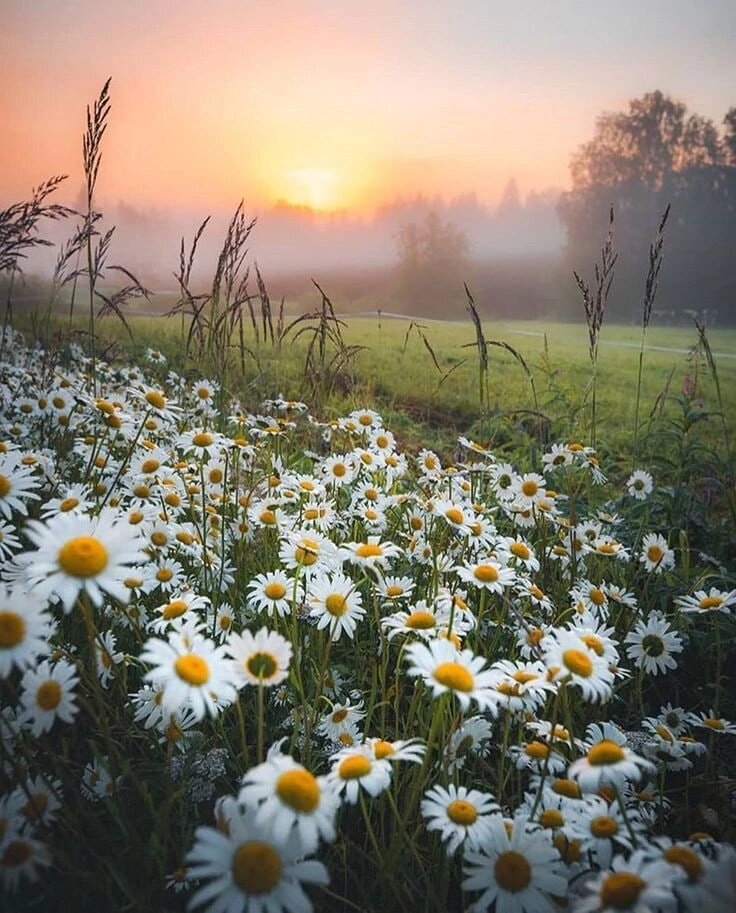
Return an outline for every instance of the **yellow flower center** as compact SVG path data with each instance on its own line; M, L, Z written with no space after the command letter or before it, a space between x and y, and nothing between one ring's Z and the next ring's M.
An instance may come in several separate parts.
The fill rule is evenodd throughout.
M154 390L149 390L145 396L147 403L156 409L160 410L164 408L166 403L166 398L161 392Z
M162 615L163 619L168 620L178 617L185 613L188 608L188 604L183 600L178 599L172 601L163 608Z
M446 809L448 817L454 823L467 827L473 824L477 819L477 810L470 802L462 800L455 800L450 802Z
M142 484L137 485L133 488L133 492L137 497L142 499L146 499L150 496L151 492L149 486Z
M143 473L148 474L154 473L160 466L160 462L154 458L149 458L144 461L141 465L141 469Z
M348 714L348 710L344 708L340 708L331 715L331 721L334 723L341 723L347 718Z
M151 536L151 541L153 545L161 547L165 545L168 541L167 537L165 533L161 531L155 531Z
M271 600L278 600L283 598L286 593L286 587L281 583L277 581L274 581L267 584L264 588L264 593L267 598Z
M36 693L36 702L41 709L47 711L53 710L59 705L62 695L61 687L57 681L49 680L40 685Z
M332 472L335 477L340 478L346 475L347 471L347 467L342 463L336 463L332 468Z
M369 759L363 756L357 755L343 759L338 768L338 773L341 778L345 780L358 779L368 774L371 769L371 763Z
M603 839L611 837L618 832L619 828L615 819L609 816L599 816L592 819L590 826L590 831L594 837Z
M701 598L698 605L701 610L705 610L720 607L723 602L723 598L719 596L706 596Z
M212 434L205 432L200 432L193 435L192 442L194 446L203 448L211 445L214 439Z
M624 910L633 907L646 884L644 880L634 873L622 871L613 873L607 876L603 882L600 892L601 906Z
M513 676L514 680L521 684L525 684L535 680L539 677L536 673L533 673L522 669L514 671Z
M265 525L272 525L276 524L277 520L276 515L274 511L270 509L263 510L259 516L259 521Z
M276 782L276 792L285 803L297 811L304 813L312 813L318 805L320 797L320 789L316 779L308 770L297 768L285 772L279 776Z
M169 582L173 577L173 571L167 567L163 567L158 569L156 573L156 579L160 582Z
M246 666L249 672L255 677L262 679L269 679L277 672L278 668L277 660L271 654L262 652L257 652L248 657L246 662Z
M406 620L405 626L412 629L426 630L435 627L436 621L435 616L428 612L422 610L418 610L411 613Z
M604 592L600 588L594 587L589 591L589 597L592 603L598 606L600 606L604 604L606 600L606 596Z
M510 547L510 551L514 556L523 560L528 560L532 554L530 550L523 542L513 542Z
M304 512L304 520L313 520L318 519L319 515L318 509L314 508L307 508Z
M676 844L665 849L662 856L669 862L680 866L686 873L690 881L695 881L699 879L703 872L703 867L701 859L695 851L684 845L680 844Z
M9 610L4 610L0 612L0 648L5 649L15 647L23 640L26 628L25 620L18 614Z
M456 662L443 662L434 671L434 677L436 681L450 689L467 693L473 690L474 684L474 680L472 675L468 669Z
M593 663L589 656L581 650L573 649L569 649L563 652L562 657L563 662L568 669L573 673L584 678L590 677L593 671Z
M553 780L551 788L556 794L571 798L581 798L581 791L579 786L574 780L563 778L558 778Z
M20 838L7 843L0 859L0 865L9 870L23 865L32 857L33 853L30 843Z
M539 489L538 484L533 480L525 480L521 486L521 490L524 495L528 497L531 497L535 495Z
M224 474L221 470L217 468L213 468L209 473L209 481L215 485L219 485L223 480Z
M128 521L130 525L138 525L144 518L144 514L139 511L132 511L128 516Z
M614 554L617 550L616 544L610 543L600 543L597 547L597 551L602 554Z
M719 731L723 731L725 727L724 723L720 719L716 718L703 718L703 724L708 727L714 730Z
M489 564L478 564L474 570L474 577L482 583L489 583L496 582L499 578L499 574L497 568Z
M325 607L330 614L335 617L341 617L347 610L348 606L346 598L342 595L338 593L328 595L325 601Z
M539 822L543 827L552 829L562 827L564 823L564 815L557 809L545 809L541 814L539 818Z
M200 399L205 400L209 398L210 392L208 388L204 387L197 388L197 395Z
M503 890L513 893L517 893L527 887L531 880L531 867L528 861L521 853L511 850L499 855L494 866L494 873L497 883Z
M569 840L562 834L558 834L553 838L553 843L565 863L571 864L580 860L581 856L581 841L577 839Z
M362 543L355 549L355 554L359 557L368 559L372 557L377 557L383 555L383 550L380 545L373 543Z
M462 524L464 520L464 516L461 510L457 508L449 508L445 513L446 518L452 523L457 524Z
M66 573L72 576L85 579L95 576L103 571L108 562L108 552L102 543L94 537L85 535L72 538L63 545L58 554L58 560L61 567Z
M175 671L179 677L188 684L197 687L204 684L208 681L210 676L208 664L203 658L195 654L190 653L178 657L174 665Z
M386 596L389 598L393 598L398 597L402 595L404 591L403 587L399 585L389 585L386 590Z
M282 861L278 853L270 844L260 841L247 841L239 846L234 852L231 867L233 879L240 889L247 895L258 895L270 893L278 884L281 879L282 869Z
M79 505L79 501L76 497L68 497L60 502L59 508L61 512L68 512L72 510Z
M302 539L300 543L296 548L294 554L295 560L300 564L306 566L312 566L318 559L319 545L316 541L309 539Z
M544 759L549 755L550 747L539 741L532 741L525 746L524 750L526 755L534 759Z
M602 641L596 635L590 634L585 634L581 636L581 638L585 644L599 656L603 656L605 651Z
M661 560L664 555L663 550L659 546L655 545L650 545L647 550L647 556L649 561L656 564Z
M595 766L599 766L617 763L625 759L625 752L617 743L611 740L604 739L594 745L588 750L587 755L589 763Z
M395 749L391 743L385 740L378 740L374 745L374 756L379 760L389 757L395 754Z
M10 480L4 475L0 473L0 498L6 497L9 492L11 487Z

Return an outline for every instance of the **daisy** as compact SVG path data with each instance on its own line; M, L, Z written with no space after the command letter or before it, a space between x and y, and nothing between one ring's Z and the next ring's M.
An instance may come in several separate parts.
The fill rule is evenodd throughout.
M523 569L529 572L535 572L539 570L540 564L533 551L529 545L521 539L510 537L502 537L498 543L499 551L504 560L504 562Z
M446 844L447 855L451 857L462 844L467 849L476 849L484 844L490 819L499 812L499 808L492 795L473 789L468 790L465 786L457 787L451 784L447 788L437 785L429 789L421 803L421 814L427 820L427 831L440 831L440 840Z
M55 778L50 779L40 776L28 778L23 785L16 788L15 793L21 798L21 810L31 828L41 825L47 826L52 824L61 805L60 799L62 787L61 781Z
M332 641L338 641L343 633L352 640L358 622L365 616L365 610L362 605L362 597L353 580L339 572L331 575L326 574L318 576L309 582L307 590L307 602L310 606L309 617L317 619L317 629L328 628Z
M544 478L538 474L534 473L528 473L516 478L514 488L515 488L513 500L522 508L531 508L546 498L546 482Z
M119 786L121 781L120 777L113 778L110 772L108 763L106 759L96 758L85 766L80 787L82 795L87 800L92 802L111 797Z
M385 600L389 601L405 599L410 597L415 585L413 578L406 576L401 577L395 576L382 576L373 584L378 592Z
M626 738L618 728L608 722L601 725L591 724L586 731L586 755L571 764L568 770L568 777L578 782L583 792L593 792L602 786L611 786L619 791L627 780L639 781L644 773L653 773L656 766L649 761L637 755L626 746Z
M270 618L275 612L278 616L283 617L290 614L292 601L298 604L303 600L303 588L301 583L292 579L282 571L274 571L264 574L260 574L253 578L248 585L246 599L248 606L258 612L265 611Z
M477 703L480 709L494 710L497 703L492 687L492 674L490 670L482 671L485 664L484 657L474 656L470 650L458 651L450 641L445 639L437 639L425 644L416 642L408 645L405 649L406 658L411 664L408 675L421 676L435 698L446 693L454 694L464 711L468 709L471 699Z
M346 803L353 805L357 803L361 788L374 797L387 790L391 782L391 765L387 759L377 759L369 746L364 745L342 749L329 758L333 763L327 780L338 795L344 795Z
M470 913L482 913L492 907L500 913L554 913L555 907L550 898L565 896L567 888L567 882L558 852L551 842L548 832L531 825L523 813L518 812L509 828L500 815L492 816L488 823L487 836L481 851L466 850L462 890L481 891L481 896L468 909Z
M666 674L667 669L677 669L677 662L672 655L683 651L683 642L679 635L670 627L669 623L661 613L653 610L645 620L640 620L624 640L631 645L627 649L627 656L635 661L636 667L651 675Z
M246 806L255 810L254 824L270 824L275 840L285 841L295 828L305 852L311 852L316 849L320 838L331 843L336 837L334 822L340 802L327 783L327 777L317 777L288 755L270 752L267 761L249 770L242 779L243 785L238 795L238 801Z
M627 492L632 497L638 500L644 500L653 492L653 478L649 473L643 470L635 470L630 476L626 483Z
M124 654L116 649L117 644L115 636L110 630L102 634L98 634L95 644L95 651L97 674L103 687L107 687L114 676L114 667L124 662L125 657Z
M33 467L23 465L14 451L6 454L0 454L0 512L7 520L11 519L14 511L26 516L27 512L26 502L30 500L39 500L40 496L35 491L39 486L39 480L34 474Z
M381 626L389 641L400 634L415 635L425 641L436 637L440 626L448 624L450 616L448 611L441 609L437 611L429 607L422 599L408 610L395 612L381 620Z
M232 634L225 647L225 653L235 661L241 685L247 684L270 687L277 685L287 678L292 654L291 644L276 632L270 632L263 626L255 635L246 630L239 634Z
M445 749L444 762L449 773L461 769L465 764L468 756L474 755L485 757L489 751L489 741L492 735L492 727L490 722L480 715L465 718L460 726L452 733Z
M592 702L607 701L612 693L613 674L605 657L589 646L584 639L573 630L559 628L543 641L544 659L552 681L563 682L567 685L575 685L581 690L584 699Z
M356 726L365 716L365 711L362 710L362 702L354 707L349 700L345 703L338 703L333 706L331 712L323 717L318 727L318 731L325 737L338 743L343 732L347 730L357 731Z
M331 540L314 529L306 528L288 532L282 542L279 552L279 557L283 566L289 570L297 571L308 578L324 570L339 570L342 565L342 558L338 549Z
M51 620L43 608L43 603L35 596L18 587L10 589L0 582L0 678L7 678L14 666L21 669L32 665L36 657L50 653L48 640L52 632Z
M379 536L369 536L365 542L354 542L346 543L344 547L349 562L364 568L374 569L378 567L384 567L390 559L400 556L403 552L400 547L392 543L385 542L381 543Z
M326 484L337 488L351 483L357 473L357 468L352 457L348 455L333 454L329 457L319 466L319 470L324 477Z
M610 869L585 882L582 895L571 908L572 913L647 913L660 913L676 909L678 903L672 888L680 876L671 866L662 861L650 862L645 851L637 849L630 857L618 856L613 859Z
M726 592L712 586L708 592L704 590L697 591L692 595L680 597L676 601L677 607L682 611L688 613L698 613L721 612L728 615L732 607L736 605L736 589Z
M385 759L391 762L403 761L421 763L426 750L426 745L418 737L407 740L397 740L391 741L377 737L366 739L365 744L372 749L375 757L379 760Z
M184 591L177 594L167 602L156 607L157 617L149 623L148 628L158 634L163 633L167 628L172 626L176 623L180 624L183 620L196 620L196 613L207 609L210 604L209 598L190 591Z
M57 497L50 499L44 503L41 509L41 519L46 520L59 513L69 513L82 514L92 509L94 503L90 489L86 485L76 484L71 486L65 486Z
M502 594L505 588L514 585L517 579L516 572L511 568L503 566L498 562L488 558L469 566L461 565L454 568L460 578L476 587L493 593Z
M225 446L225 441L222 435L203 429L189 429L181 434L173 444L184 453L192 455L198 460L211 460L215 458L221 448Z
M658 574L667 569L675 567L675 558L674 551L670 549L665 538L657 533L649 533L643 538L639 561L643 563L646 571Z
M162 690L162 708L169 714L190 707L198 721L208 713L215 717L221 708L236 699L236 673L233 664L227 659L224 647L216 645L199 633L199 627L190 625L169 633L168 640L151 638L145 643L139 658L141 662L154 666L143 678Z
M736 734L736 723L720 718L717 712L711 708L707 713L701 712L699 715L694 713L689 715L689 720L692 725L697 728L705 728L715 733L722 734Z
M39 880L40 874L40 869L51 865L51 856L45 845L31 836L21 835L15 835L0 844L0 884L9 891L16 892L21 879L33 883Z
M71 723L78 711L73 690L79 682L75 667L70 663L63 659L52 665L48 660L42 661L36 668L26 671L21 681L21 701L23 718L29 722L32 734L36 737L49 730L58 718L65 723Z
M99 608L103 600L103 590L125 605L128 601L130 592L123 582L129 571L129 566L140 563L143 557L140 551L138 530L124 522L118 522L118 512L107 507L95 518L61 514L44 523L32 520L26 524L26 534L39 550L33 554L33 563L28 569L28 578L34 593L43 598L55 595L60 598L65 612L70 612L80 592L86 593L94 605Z
M555 685L549 680L547 667L540 661L522 661L500 660L491 665L491 686L494 691L497 704L511 712L533 711L546 701L546 693L555 690Z
M581 801L569 804L567 818L568 827L567 836L580 841L580 846L583 851L593 853L597 867L604 868L609 867L615 848L624 853L633 849L632 839L642 836L646 830L646 826L633 808L628 808L624 819L622 811L618 804L610 804L599 795L585 795Z

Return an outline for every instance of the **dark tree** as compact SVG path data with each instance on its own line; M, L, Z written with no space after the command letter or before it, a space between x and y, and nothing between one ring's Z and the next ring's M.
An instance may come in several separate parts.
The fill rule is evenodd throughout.
M638 321L648 248L665 207L672 204L658 306L669 318L683 318L687 311L708 312L712 319L734 320L736 287L736 109L731 109L725 117L723 134L710 119L688 113L686 106L657 91L631 101L627 112L605 113L598 118L594 138L580 147L571 161L572 189L561 197L558 211L568 233L568 255L572 265L583 269L596 258L604 233L609 205L613 204L616 214L616 242L620 253L615 294L610 302L614 318Z

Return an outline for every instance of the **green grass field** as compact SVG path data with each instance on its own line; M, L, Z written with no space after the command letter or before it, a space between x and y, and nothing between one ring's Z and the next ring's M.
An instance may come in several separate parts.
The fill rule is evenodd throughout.
M287 336L279 351L246 333L245 374L241 369L240 354L234 341L227 384L251 406L275 392L319 406L325 414L338 414L346 407L375 405L409 445L422 442L448 454L459 432L485 438L498 447L512 442L517 431L542 429L549 439L578 438L587 443L590 436L591 368L586 324L485 320L482 327L486 340L506 343L525 361L529 374L507 348L489 345L488 404L484 418L479 397L478 356L472 322L420 320L398 319L383 316L344 318L343 337L346 345L363 346L328 390L316 390L304 370L308 336ZM639 421L646 423L653 412L665 418L675 412L674 400L689 385L697 407L713 414L718 411L717 392L704 355L694 351L699 338L695 328L649 326L646 335ZM633 439L641 332L638 326L604 325L601 333L597 385L597 446L605 453L626 453ZM212 373L210 365L185 356L181 318L133 317L131 323L134 355L150 346L164 351L172 367L191 375ZM708 340L715 359L727 427L732 434L736 412L736 329L709 329ZM722 440L721 417L713 415L701 425L705 437L718 445ZM120 324L108 319L98 325L100 336L130 342ZM328 343L326 359L333 355Z

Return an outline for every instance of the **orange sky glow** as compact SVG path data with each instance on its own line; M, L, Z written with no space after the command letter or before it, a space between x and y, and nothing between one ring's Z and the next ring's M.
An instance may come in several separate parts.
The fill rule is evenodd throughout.
M265 207L279 200L323 210L347 209L362 214L399 196L474 193L484 202L495 203L509 178L515 177L522 191L567 186L570 153L591 135L600 110L623 107L630 97L660 87L701 113L719 119L736 98L728 98L734 75L734 16L729 4L712 2L709 16L698 16L694 4L654 0L633 20L620 13L628 4L580 3L524 3L522 12L496 2L377 3L220 0L210 2L138 0L106 4L75 0L65 2L6 0L0 46L2 141L0 145L0 200L21 198L50 174L69 173L73 197L81 183L81 142L85 112L109 74L113 105L100 179L100 197L148 206L228 207L244 196L250 206ZM661 9L680 12L663 25Z

